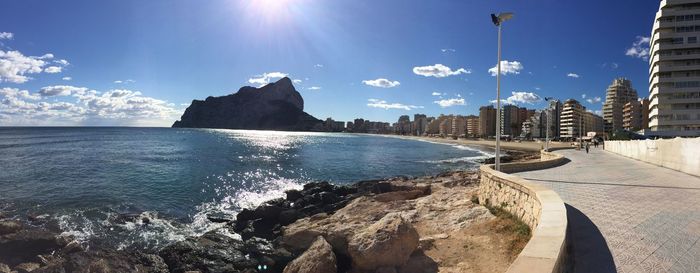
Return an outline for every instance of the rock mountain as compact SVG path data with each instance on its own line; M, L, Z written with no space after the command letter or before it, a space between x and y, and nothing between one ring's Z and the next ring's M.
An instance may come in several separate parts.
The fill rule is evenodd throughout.
M276 82L268 84L260 88L247 86L240 88L237 93L219 97L208 97L203 101L194 99L191 104L185 111L180 120L175 122L172 127L177 128L214 128L237 129L270 130L301 131L310 131L319 126L321 121L303 111L304 103L302 96L294 87L290 78L284 77Z

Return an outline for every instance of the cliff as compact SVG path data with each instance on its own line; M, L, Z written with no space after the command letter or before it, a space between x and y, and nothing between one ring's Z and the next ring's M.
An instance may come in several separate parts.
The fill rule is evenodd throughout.
M237 129L270 130L301 131L313 130L321 121L303 111L304 104L302 96L294 87L290 78L284 77L276 82L268 84L260 88L247 86L240 88L237 93L219 97L208 97L203 101L194 99L191 104L185 111L180 120L175 122L172 127L177 128L214 128Z

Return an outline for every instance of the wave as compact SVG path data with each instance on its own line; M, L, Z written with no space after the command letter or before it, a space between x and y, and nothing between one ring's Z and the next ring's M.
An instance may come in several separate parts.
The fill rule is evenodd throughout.
M61 236L70 236L86 247L93 245L113 247L119 250L158 250L170 244L192 237L200 236L211 231L216 231L232 238L241 238L236 234L232 233L225 228L226 223L214 222L209 220L209 216L213 214L226 216L225 218L234 219L236 214L246 208L253 208L269 200L284 197L287 190L302 188L302 183L296 179L274 178L258 184L254 189L240 189L218 201L205 202L196 207L194 215L189 216L190 220L176 219L160 214L155 211L143 211L139 213L130 213L118 212L113 209L105 209L76 210L53 217L61 231Z

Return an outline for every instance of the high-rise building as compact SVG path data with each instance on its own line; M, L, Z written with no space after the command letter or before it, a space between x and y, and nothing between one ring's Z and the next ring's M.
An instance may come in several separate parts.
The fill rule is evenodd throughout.
M514 105L503 105L501 108L501 121L500 119L501 127L501 135L516 136L520 134L521 125L522 125L519 121L519 110L521 109Z
M648 128L648 118L649 100L645 98L645 99L635 101L626 103L623 108L623 127L625 130L636 131Z
M651 135L670 136L700 136L700 45L697 40L700 35L700 16L700 1L680 0L665 0L660 2L659 10L656 15L650 39L649 108L649 127Z
M607 89L605 102L603 105L603 117L605 121L605 131L609 132L621 130L623 129L623 107L627 102L637 101L638 97L636 90L632 88L630 80L623 78L616 78Z
M411 132L415 135L420 136L424 135L427 129L428 124L427 120L427 116L424 114L415 114L414 117L413 128L413 132Z
M558 139L560 135L560 119L562 112L562 104L560 100L553 99L549 100L549 104L546 110L545 115L545 119L543 124L546 130L547 123L546 119L550 119L549 124L550 128L548 128L549 132L549 137L552 139ZM546 137L546 131L544 131L544 137Z
M604 133L605 129L605 123L604 118L593 113L586 111L583 114L582 124L583 128L583 136L586 136L590 132L594 132L598 134Z
M456 137L465 137L466 135L466 118L463 116L459 115L452 117L452 129L451 136Z
M395 128L395 133L401 135L408 135L412 134L412 128L410 118L408 115L403 115L399 117L397 124Z
M479 117L474 115L470 115L466 117L466 133L467 137L478 137L479 135Z
M480 107L479 112L479 135L482 137L490 137L496 135L496 109L491 105L487 105L489 106L484 106Z
M570 99L565 101L563 105L560 120L560 137L563 138L569 138L567 139L577 138L583 135L583 131L581 129L583 122L583 116L586 111L584 106L581 105L576 99Z

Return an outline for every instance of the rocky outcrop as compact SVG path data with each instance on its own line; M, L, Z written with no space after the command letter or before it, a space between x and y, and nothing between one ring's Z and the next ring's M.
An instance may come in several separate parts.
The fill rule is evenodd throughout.
M22 229L22 227L21 223L17 221L8 220L6 221L0 221L0 235L3 235L13 233L18 231Z
M368 270L378 269L384 267L394 267L403 265L418 246L419 236L412 224L405 219L398 213L389 213L381 219L364 230L355 234L350 241L348 245L348 250L354 266L359 269Z
M282 273L337 273L336 257L330 245L322 236L319 236L313 244L300 256L288 264Z
M267 130L309 131L320 125L321 121L303 111L304 107L303 99L293 86L290 78L284 77L276 82L257 88L248 86L240 88L237 93L219 97L209 97L204 100L193 100L190 106L185 111L180 120L175 122L172 127L183 128L213 128Z

